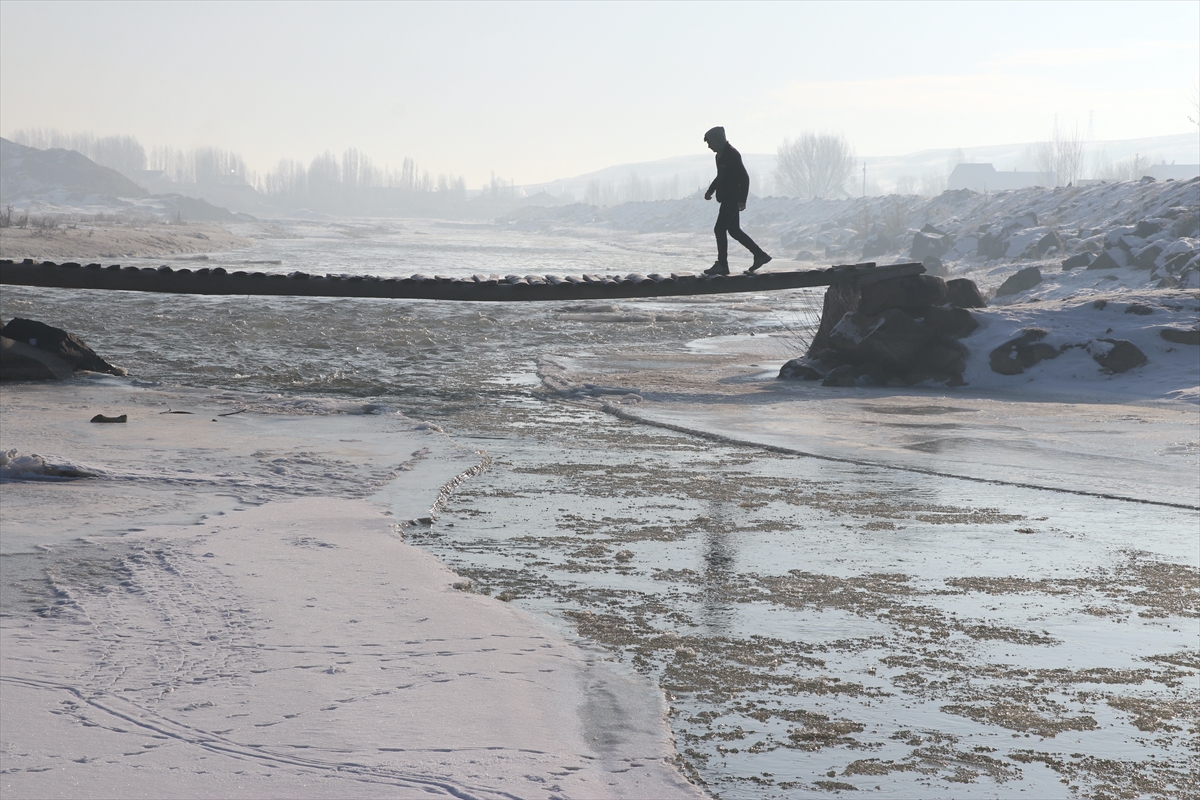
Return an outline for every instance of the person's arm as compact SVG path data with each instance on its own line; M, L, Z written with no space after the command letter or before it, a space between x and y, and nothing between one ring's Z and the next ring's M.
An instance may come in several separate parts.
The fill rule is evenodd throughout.
M749 176L739 152L736 159L735 172L737 179L737 192L738 202L740 210L745 210L749 191Z
M722 171L721 168L721 161L719 155L715 159L717 167L717 176L714 178L705 194L704 198L706 201L711 199L721 180Z

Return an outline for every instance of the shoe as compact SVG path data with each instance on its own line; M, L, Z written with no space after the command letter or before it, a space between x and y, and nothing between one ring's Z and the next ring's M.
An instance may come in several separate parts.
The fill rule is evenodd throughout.
M730 274L727 262L718 260L709 268L705 270L702 274L706 276L727 276Z
M762 254L755 256L752 266L746 270L746 274L754 274L758 269L772 260L771 256L763 252Z

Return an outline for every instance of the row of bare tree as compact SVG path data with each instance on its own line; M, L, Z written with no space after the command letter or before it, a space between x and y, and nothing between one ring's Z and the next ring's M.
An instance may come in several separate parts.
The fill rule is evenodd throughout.
M13 131L10 137L14 142L39 149L65 149L77 151L99 164L132 176L147 170L159 171L176 184L221 185L251 185L264 194L286 196L290 198L352 194L365 189L383 188L418 193L444 192L462 199L466 194L465 178L443 174L434 179L427 171L420 171L412 158L405 158L399 169L376 165L367 155L354 148L348 149L340 158L328 151L315 157L309 164L286 158L262 177L248 169L243 158L237 153L213 147L201 147L186 151L168 147L145 148L134 136L97 136L90 132L66 134L56 129L31 128Z

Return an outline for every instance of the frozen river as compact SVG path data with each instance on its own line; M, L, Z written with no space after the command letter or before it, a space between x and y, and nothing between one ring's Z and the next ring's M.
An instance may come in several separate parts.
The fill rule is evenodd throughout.
M409 523L402 533L470 579L469 588L542 615L575 641L660 685L684 771L714 796L733 798L820 796L853 789L890 797L1188 797L1200 791L1197 763L1200 455L1196 405L1023 389L832 389L775 381L779 365L802 350L821 295L808 292L595 304L468 304L331 299L160 296L4 287L0 314L35 318L76 332L108 360L129 368L133 386L179 391L261 416L279 452L234 463L127 464L121 486L145 523L300 494L378 498L413 516L381 473L392 411L439 426L464 453L486 451L490 465L451 493L433 524ZM709 239L691 234L549 235L443 223L290 223L246 252L211 256L205 266L289 272L407 275L696 272L707 265ZM372 454L347 457L331 429L305 435L296 415L363 412L356 435L379 436ZM2 552L13 555L79 537L77 525L15 525L6 517ZM445 454L445 467L428 467L431 488L466 465ZM5 506L37 489L8 483ZM185 500L179 489L186 471L214 479L188 482Z

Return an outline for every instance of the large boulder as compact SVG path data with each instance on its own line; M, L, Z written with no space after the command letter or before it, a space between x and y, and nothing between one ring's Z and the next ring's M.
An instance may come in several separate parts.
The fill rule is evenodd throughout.
M115 375L125 375L126 371L109 363L98 355L77 336L47 324L32 320L20 318L14 318L0 330L0 335L15 341L54 355L69 365L73 370L109 373Z
M844 364L829 372L822 382L822 386L833 387L851 387L856 385L856 370L852 365Z
M976 284L969 279L961 278L947 281L947 291L945 302L951 306L961 308L983 308L987 307L986 301Z
M924 321L936 335L945 337L960 338L967 336L973 332L979 327L979 323L967 309L959 307L945 307L935 306L926 310L924 314Z
M989 356L990 366L993 371L1003 375L1014 375L1019 374L1043 360L1057 358L1061 351L1041 341L1048 335L1044 329L1025 329L1019 336L995 348Z
M855 312L847 314L832 330L829 337L829 346L846 361L853 364L876 363L895 375L903 375L914 367L922 350L930 343L935 336L929 326L912 318L909 314L897 309L888 309L877 315Z
M1088 265L1087 269L1092 270L1107 270L1123 268L1126 264L1125 255L1121 250L1114 248L1102 252Z
M1094 360L1108 373L1122 373L1146 363L1148 359L1143 352L1129 341L1105 338L1092 341L1087 346L1087 350Z
M861 287L858 311L868 315L876 314L887 309L898 309L919 310L932 305L940 305L945 299L947 292L947 284L942 278L928 275L914 275L866 284Z
M1160 330L1160 337L1167 341L1178 344L1196 345L1200 345L1200 328L1184 329L1165 327Z
M911 385L927 381L958 386L963 385L962 376L966 368L968 350L962 343L947 337L941 337L931 343L920 352L915 365L904 377L905 383Z
M1038 225L1038 218L1036 213L1032 211L1027 211L1009 220L1004 226L1003 231L1008 232L1034 227Z
M928 256L941 257L949 250L953 243L952 238L944 234L923 231L915 233L910 255L913 261L921 261Z
M1145 239L1161 231L1164 226L1164 220L1140 220L1136 225L1134 231L1135 236Z
M1032 247L1032 255L1036 258L1040 258L1047 254L1052 248L1056 248L1059 253L1065 251L1065 244L1061 235L1056 231L1050 231L1040 238Z
M1062 270L1067 271L1080 267L1087 267L1092 263L1094 256L1087 252L1083 252L1068 258L1062 261Z
M947 271L942 261L939 257L930 255L925 257L921 262L926 271L926 274L943 278L947 275Z
M781 368L777 378L784 379L815 380L823 378L830 370L822 367L819 361L805 357L788 360Z
M1152 243L1137 252L1133 260L1134 266L1140 270L1151 270L1155 267L1157 258L1163 251L1163 247L1156 243Z
M1005 257L1009 246L1007 235L999 232L988 232L979 238L976 250L977 255L988 260L992 260Z
M1020 270L1006 279L996 291L996 296L1006 296L1016 294L1034 287L1042 282L1040 271L1035 265Z
M70 365L56 356L24 343L0 336L0 381L33 381L60 380L72 377L74 372Z
M882 256L892 251L894 247L890 239L882 233L878 233L871 236L866 239L863 244L862 258L866 260Z

